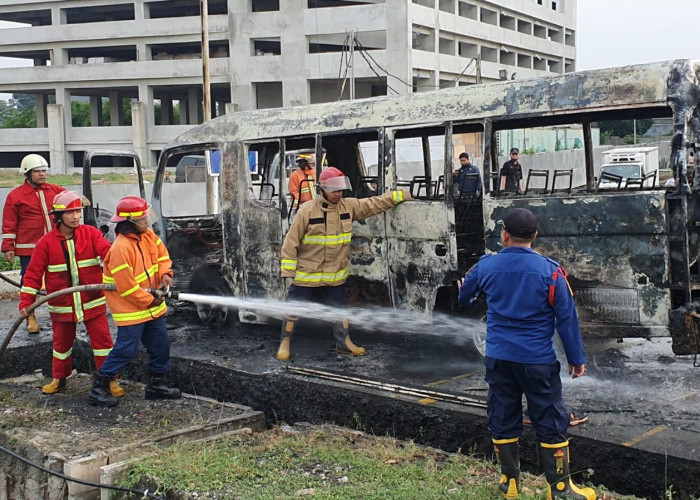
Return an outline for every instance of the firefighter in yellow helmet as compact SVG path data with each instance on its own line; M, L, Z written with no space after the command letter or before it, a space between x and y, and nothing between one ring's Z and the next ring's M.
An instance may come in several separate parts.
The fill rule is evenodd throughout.
M345 283L349 273L349 251L352 234L352 221L361 220L388 210L410 198L408 191L395 191L364 199L343 198L343 192L352 188L349 179L336 167L328 167L319 175L319 186L323 195L301 206L285 238L281 252L281 268L283 278L294 278L287 295L287 300L320 302L327 305L341 307L346 306L348 298ZM365 347L356 346L350 338L348 320L332 326L338 352L358 356L365 355ZM283 320L280 346L276 356L278 360L285 361L290 358L290 344L296 325L297 318L286 316Z

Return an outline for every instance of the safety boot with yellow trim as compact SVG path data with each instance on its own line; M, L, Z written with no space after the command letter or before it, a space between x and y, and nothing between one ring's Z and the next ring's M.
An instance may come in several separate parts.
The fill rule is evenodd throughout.
M497 459L501 467L501 477L499 481L499 488L506 498L518 498L520 486L520 468L519 445L519 438L511 438L507 439L493 439L494 449Z
M125 395L125 391L123 388L116 379L112 379L109 383L109 387L111 395L117 397L122 397Z
M594 489L589 487L578 487L571 479L569 459L569 441L554 444L540 443L543 466L548 484L548 500L558 499L581 500L596 500L597 495Z
M53 394L66 389L67 387L67 382L65 378L58 379L54 377L51 382L47 384L42 387L42 392L45 394Z
M36 334L40 332L40 327L37 321L36 320L34 313L32 313L27 316L27 332L31 334Z
M366 354L366 349L363 347L355 345L350 338L349 333L349 324L347 320L343 320L341 325L333 325L333 335L336 341L336 349L339 354L349 354L353 356L362 356Z
M275 358L281 361L288 361L290 357L290 347L291 339L296 328L296 318L284 318L283 321L281 335L281 342Z

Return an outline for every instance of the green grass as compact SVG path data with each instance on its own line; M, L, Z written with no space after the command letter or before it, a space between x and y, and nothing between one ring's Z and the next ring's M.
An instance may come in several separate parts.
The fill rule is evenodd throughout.
M16 258L9 262L5 258L3 253L1 258L0 256L0 272L5 271L12 270L16 270L20 269L20 262L19 258L15 257Z
M449 498L487 500L504 498L496 486L500 474L493 463L459 453L453 454L389 438L379 438L344 429L322 427L311 431L290 433L277 428L253 435L240 435L203 444L193 443L176 444L132 466L124 486L137 487L144 477L156 482L160 494L169 491L178 491L191 496L196 492L199 498L258 499L295 498L306 495L319 499L405 499L418 498L428 500ZM522 500L543 499L546 495L544 478L524 474Z
M103 174L96 174L92 176L93 182L100 183L120 183L131 184L136 183L137 178L134 174L126 173L105 173ZM21 185L26 178L14 169L0 169L0 188L12 188ZM70 175L60 174L52 175L50 171L47 177L47 182L63 186L70 185L82 186L82 174L76 173ZM150 171L143 174L144 180L152 183L155 177L154 172Z

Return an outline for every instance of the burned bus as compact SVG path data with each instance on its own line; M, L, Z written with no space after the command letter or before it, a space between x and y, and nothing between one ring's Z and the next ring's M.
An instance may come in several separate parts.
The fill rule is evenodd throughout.
M348 286L352 304L368 303L427 313L456 310L456 280L485 252L498 252L500 221L510 207L528 207L541 221L535 249L561 262L567 268L585 336L618 338L672 336L675 354L698 354L700 267L698 263L699 179L688 167L700 142L700 62L680 60L528 79L469 86L422 93L276 109L245 111L222 116L184 133L162 151L151 200L159 218L155 226L194 292L283 299L286 291L280 271L280 248L289 225L288 152L311 150L350 177L356 198L392 189L410 189L415 200L354 225ZM601 183L594 155L595 138L602 122L665 117L673 122L670 152L661 162L670 167L676 188L660 189L658 179ZM201 196L205 184L164 183L165 174L190 155L219 158L214 180L217 208L209 211ZM540 154L523 155L525 190L508 194L499 190L500 157L514 144ZM458 153L467 148L483 168L483 193L459 193L452 179ZM233 312L199 307L204 320L227 322ZM533 137L543 134L558 137L553 148L536 142ZM562 134L580 134L571 147L561 143ZM251 321L264 319L236 310L236 318Z

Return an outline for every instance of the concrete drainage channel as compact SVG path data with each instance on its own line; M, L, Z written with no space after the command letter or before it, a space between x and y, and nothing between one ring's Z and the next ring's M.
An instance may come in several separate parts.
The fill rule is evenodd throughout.
M214 362L179 357L173 359L174 375L183 391L218 401L236 402L236 406L250 410L250 421L240 421L238 426L256 430L264 427L261 411L269 424L307 422L314 424L330 423L379 435L388 435L401 439L409 439L450 452L459 451L492 457L492 447L484 410L479 404L466 404L458 398L429 398L418 388L414 391L376 382L358 383L315 372L282 367L269 373L248 373L224 367ZM699 462L662 453L655 453L620 444L587 437L585 429L571 428L572 455L575 468L585 467L594 471L591 481L621 493L651 498L662 498L669 487L673 486L674 498L690 498L700 496L700 485L696 480ZM94 454L95 458L85 458L96 480L101 473L105 479L119 473L133 457L164 443L144 442L137 453L133 449ZM47 374L50 357L50 346L10 349L3 360L3 376L8 376L6 366L25 374L40 366ZM523 469L541 475L538 453L538 445L530 428L526 427L521 449ZM193 431L192 436L174 436L163 441L200 438L204 435ZM40 460L52 467L58 467L55 457L45 454ZM23 477L26 483L46 484L46 478L37 478ZM60 496L48 498L96 498L88 496ZM77 471L81 462L77 460L75 466L71 464L68 470ZM86 345L76 345L76 349L89 349ZM90 359L88 352L79 359ZM10 498L38 498L31 496ZM138 378L134 373L129 379Z

